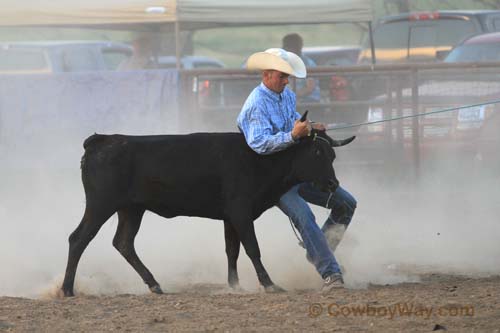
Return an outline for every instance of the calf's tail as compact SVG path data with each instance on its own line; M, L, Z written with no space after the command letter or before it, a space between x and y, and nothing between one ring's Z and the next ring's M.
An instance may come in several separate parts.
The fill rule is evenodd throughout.
M80 165L82 171L82 175L88 172L89 163L92 159L92 157L98 149L100 143L104 141L108 136L95 133L86 139L83 144L85 151L81 159Z
M87 138L84 142L83 145L84 149L86 149L93 145L97 144L102 141L106 138L106 135L103 135L95 133Z

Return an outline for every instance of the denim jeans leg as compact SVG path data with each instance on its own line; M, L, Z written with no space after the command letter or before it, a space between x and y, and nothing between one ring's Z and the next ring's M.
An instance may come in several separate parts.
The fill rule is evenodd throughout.
M324 231L334 224L336 223L343 224L347 227L350 223L357 205L356 199L348 192L340 186L333 193L329 192L322 192L309 183L300 184L299 193L307 202L331 209L329 216L321 229Z
M299 195L298 190L300 185L297 185L281 197L278 206L287 216L291 218L292 222L299 232L303 241L308 255L312 260L318 273L324 278L332 274L341 272L338 264L333 254L329 248L325 236L317 224L313 213L304 199Z
M351 221L357 206L357 202L355 198L348 192L346 190L339 186L331 198L329 204L329 208L331 208L331 212L328 219L323 226L322 229L326 229L327 228L334 223L343 224L347 228Z

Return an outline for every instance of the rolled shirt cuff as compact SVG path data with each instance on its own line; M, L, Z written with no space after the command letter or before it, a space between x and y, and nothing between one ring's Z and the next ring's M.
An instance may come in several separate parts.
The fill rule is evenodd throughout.
M298 142L298 138L297 140L294 140L292 136L292 132L290 131L291 132L287 133L288 139L287 137L287 142L292 143Z

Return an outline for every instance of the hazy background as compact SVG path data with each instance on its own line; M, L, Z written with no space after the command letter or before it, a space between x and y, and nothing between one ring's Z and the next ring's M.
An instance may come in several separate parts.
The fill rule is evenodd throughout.
M365 287L369 283L384 284L418 280L417 272L449 272L470 275L500 273L499 224L499 180L483 177L479 174L464 174L457 178L449 177L450 169L446 161L414 185L375 180L369 171L342 165L342 150L348 151L349 146L338 149L338 176L342 183L358 200L358 207L352 223L336 253L339 261L345 267L347 285L354 288ZM3 149L2 156L10 159L2 164L2 185L0 189L0 218L2 229L0 233L0 295L37 297L52 292L60 286L66 264L69 234L76 228L84 212L85 199L80 179L79 160L84 150L76 143L71 151L49 151L35 139L18 138L25 143L23 156L17 155L15 149ZM167 220L147 212L136 240L137 252L166 291L178 291L194 283L224 284L226 280L226 264L222 222L195 218L178 218ZM287 218L278 209L271 209L255 222L264 263L275 283L289 289L302 288L319 288L322 282L311 265L306 262L304 250L298 246ZM148 293L140 278L111 245L118 219L114 215L104 226L83 255L77 274L76 290L92 294L133 293ZM258 290L256 274L243 249L239 261L241 284L249 290ZM319 223L323 223L328 213L325 208L314 208ZM141 133L145 129L131 126L122 132ZM60 140L81 141L82 137L74 138L69 133ZM38 154L41 150L54 156L46 160ZM55 166L53 160L59 160L62 167Z
M281 40L284 35L291 32L299 32L303 38L305 47L315 46L360 45L367 36L367 24L356 24L344 23L336 24L296 25L265 27L239 27L212 29L195 31L192 36L193 46L193 54L213 57L220 60L228 67L239 67L251 53L281 44ZM46 27L26 28L4 28L0 30L0 41L64 40L82 39L87 40L108 40L126 42L132 41L136 33L125 30L84 29L68 28L63 29ZM411 11L486 9L500 9L500 2L492 0L373 0L374 15L374 22L382 16ZM165 36L161 37L165 40L169 38ZM175 43L170 39L171 44Z
M178 115L168 110L158 116L156 104L142 104L150 92L145 88L132 94L127 86L116 89L116 82L132 82L127 73L116 73L108 82L85 74L76 80L83 88L76 97L71 95L75 90L55 90L48 100L39 92L45 84L31 84L16 91L6 90L0 83L0 123L17 125L5 128L0 137L0 295L36 297L52 294L61 284L66 264L69 234L76 228L83 214L85 203L79 168L83 140L93 132L141 134L190 132L190 127L178 128ZM407 181L409 170L374 170L369 167L351 165L342 159L357 146L355 140L351 145L337 149L336 171L342 185L358 199L358 207L352 223L335 255L346 270L347 287L364 288L370 283L387 284L418 280L418 273L433 272L464 274L471 276L500 273L500 247L497 242L500 231L500 179L497 171L463 164L460 158L438 157L423 166L420 180ZM226 284L227 273L222 221L180 217L168 220L147 212L136 240L137 252L166 292L183 290L193 284ZM255 222L264 264L274 282L288 289L319 289L323 282L305 257L305 251L299 246L286 216L276 209L271 209ZM84 253L77 272L76 291L93 294L148 293L147 288L138 275L111 245L118 219L114 215L103 227ZM195 54L214 56L236 67L250 53L278 43L285 32L296 31L296 27L276 28L271 34L255 28L228 31L208 30L194 35ZM107 39L130 41L128 32L98 32L45 29L23 31L7 29L0 31L1 40L66 39ZM360 44L364 31L346 24L336 26L333 33L301 27L306 46ZM498 8L498 1L412 1L409 9ZM258 291L257 276L243 248L238 262L242 287ZM404 2L378 1L375 14L379 16L397 12ZM37 111L68 110L64 115L25 112L34 97L39 106ZM313 207L321 225L329 213L325 208ZM147 81L163 82L161 78L143 77ZM85 116L85 110L89 110L90 118Z

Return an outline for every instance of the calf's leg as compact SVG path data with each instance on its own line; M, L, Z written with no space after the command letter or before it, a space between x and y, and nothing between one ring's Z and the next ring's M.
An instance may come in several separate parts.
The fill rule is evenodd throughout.
M225 242L227 259L228 259L228 282L230 287L234 289L239 289L239 279L237 269L237 260L239 256L240 246L240 240L236 231L229 221L224 221Z
M233 220L233 224L244 247L246 252L253 264L257 274L260 284L264 287L266 292L284 292L285 290L273 283L263 265L261 261L261 255L255 233L254 224L252 220L238 218Z
M153 293L161 294L163 293L160 286L151 273L139 258L135 250L134 241L141 224L142 218L145 210L141 208L133 207L129 208L118 210L118 218L119 218L117 230L113 240L113 245L136 271L147 285Z
M64 279L62 289L65 297L74 296L74 283L77 267L81 256L91 240L93 239L103 225L115 212L111 209L93 206L87 203L84 215L79 225L69 237L69 251L67 265Z

